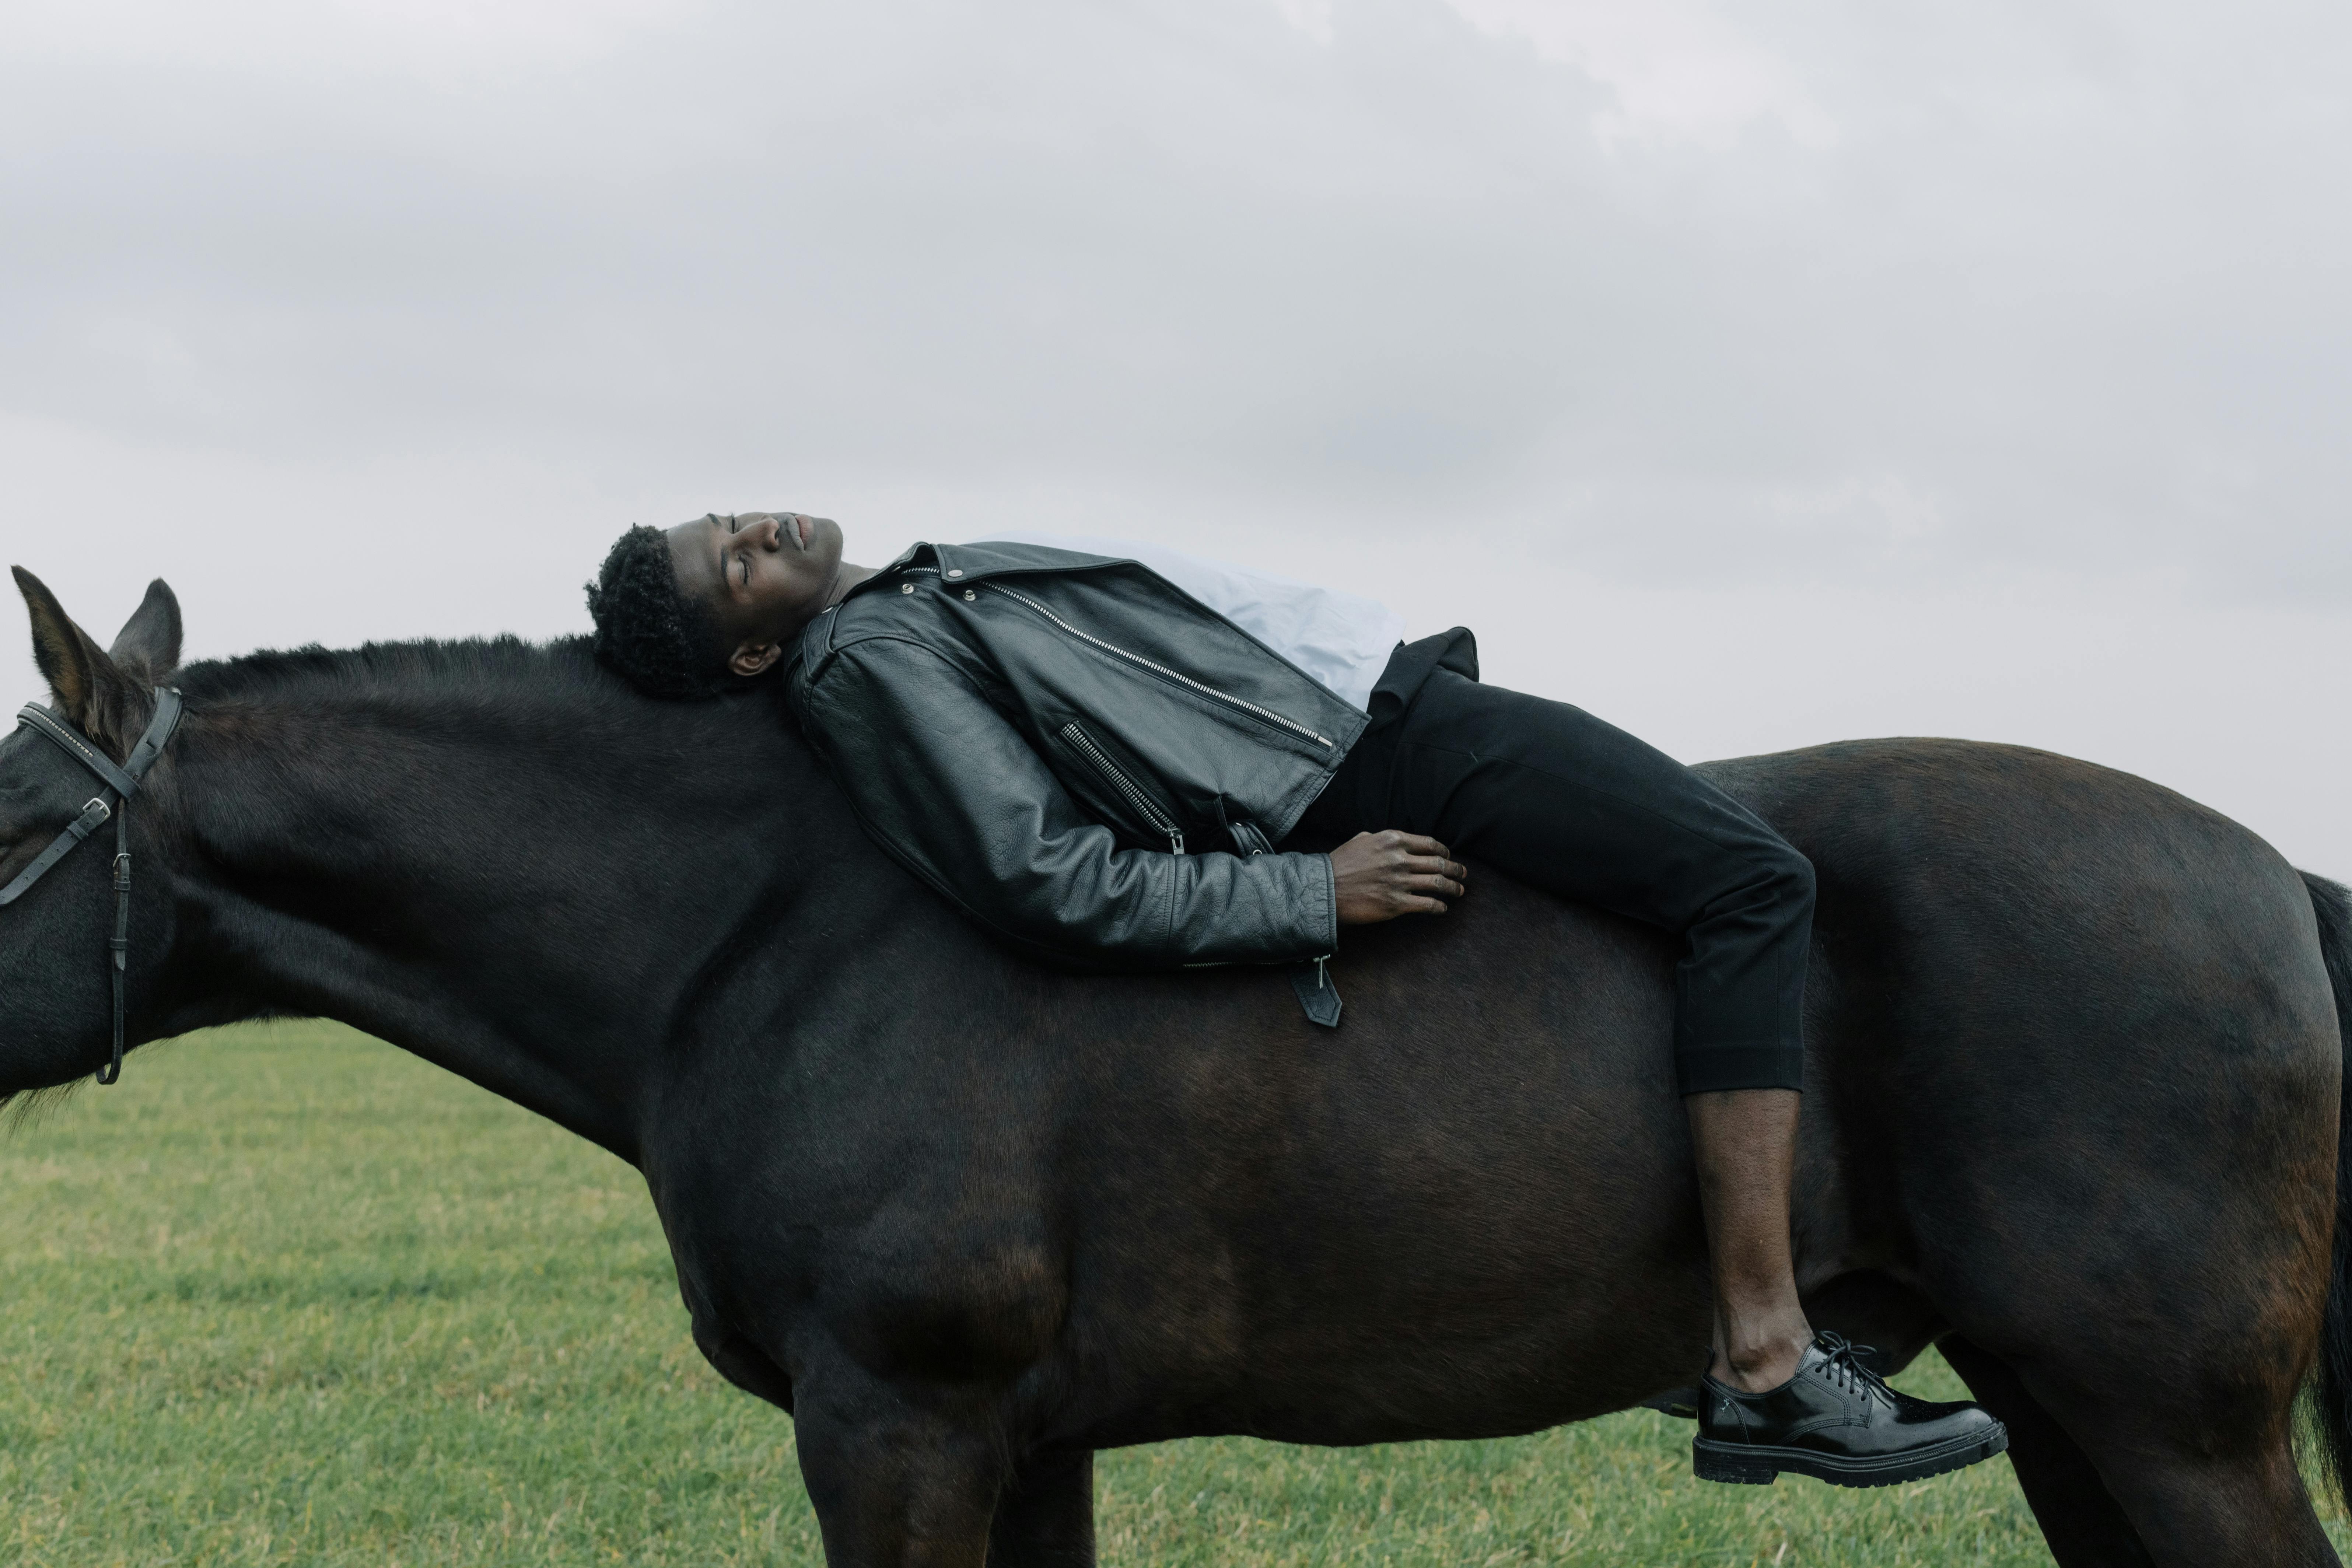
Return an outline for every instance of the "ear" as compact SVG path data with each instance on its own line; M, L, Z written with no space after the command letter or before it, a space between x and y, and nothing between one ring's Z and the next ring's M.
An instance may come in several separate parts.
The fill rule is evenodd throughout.
M31 620L35 661L50 686L58 712L92 738L110 745L119 756L124 750L121 731L137 702L139 691L114 663L66 614L55 596L38 578L18 566L11 570L26 603Z
M108 653L126 677L150 688L163 684L179 665L182 643L182 620L176 596L161 578L151 582L142 604L125 624Z
M747 642L739 646L730 658L729 667L733 675L747 678L758 676L773 667L783 656L784 650L782 643L754 644Z

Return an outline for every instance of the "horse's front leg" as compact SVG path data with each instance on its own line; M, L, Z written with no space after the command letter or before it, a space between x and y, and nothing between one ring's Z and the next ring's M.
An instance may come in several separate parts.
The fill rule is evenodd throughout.
M821 1527L829 1568L986 1568L991 1525L1008 1471L993 1400L961 1392L885 1381L837 1353L805 1370L794 1368L796 1443L803 1476Z

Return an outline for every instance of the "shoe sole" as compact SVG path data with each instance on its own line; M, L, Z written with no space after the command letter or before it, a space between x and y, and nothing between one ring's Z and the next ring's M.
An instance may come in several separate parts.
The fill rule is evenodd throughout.
M2005 1451L2010 1444L2005 1426L1996 1424L1989 1432L1959 1437L1931 1447L1888 1456L1845 1458L1803 1449L1727 1443L1703 1438L1694 1439L1694 1471L1701 1479L1734 1484L1771 1485L1781 1472L1808 1476L1842 1488L1874 1488L1918 1480L1965 1468Z

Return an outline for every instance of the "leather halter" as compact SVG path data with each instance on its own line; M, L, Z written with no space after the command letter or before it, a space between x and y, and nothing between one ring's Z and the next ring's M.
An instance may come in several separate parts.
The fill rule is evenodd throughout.
M101 1086L119 1079L123 1058L131 870L127 832L127 805L174 732L184 707L177 689L155 688L155 711L127 761L120 767L80 731L58 719L47 707L27 703L19 712L18 724L46 736L93 773L104 787L33 862L0 890L0 907L12 903L110 817L114 821L117 850L112 868L117 912L114 933L110 942L112 984L112 1052L110 1063L96 1075Z

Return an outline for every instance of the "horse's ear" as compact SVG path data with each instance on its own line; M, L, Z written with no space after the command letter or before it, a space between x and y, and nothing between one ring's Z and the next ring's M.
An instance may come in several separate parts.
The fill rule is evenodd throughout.
M124 749L123 727L138 705L141 690L65 612L55 596L38 578L18 566L11 570L29 609L35 660L50 687L58 714L100 743L110 743L119 755Z
M108 653L127 678L151 687L163 684L179 666L182 643L182 616L174 594L160 577L150 584L141 605L126 622Z

